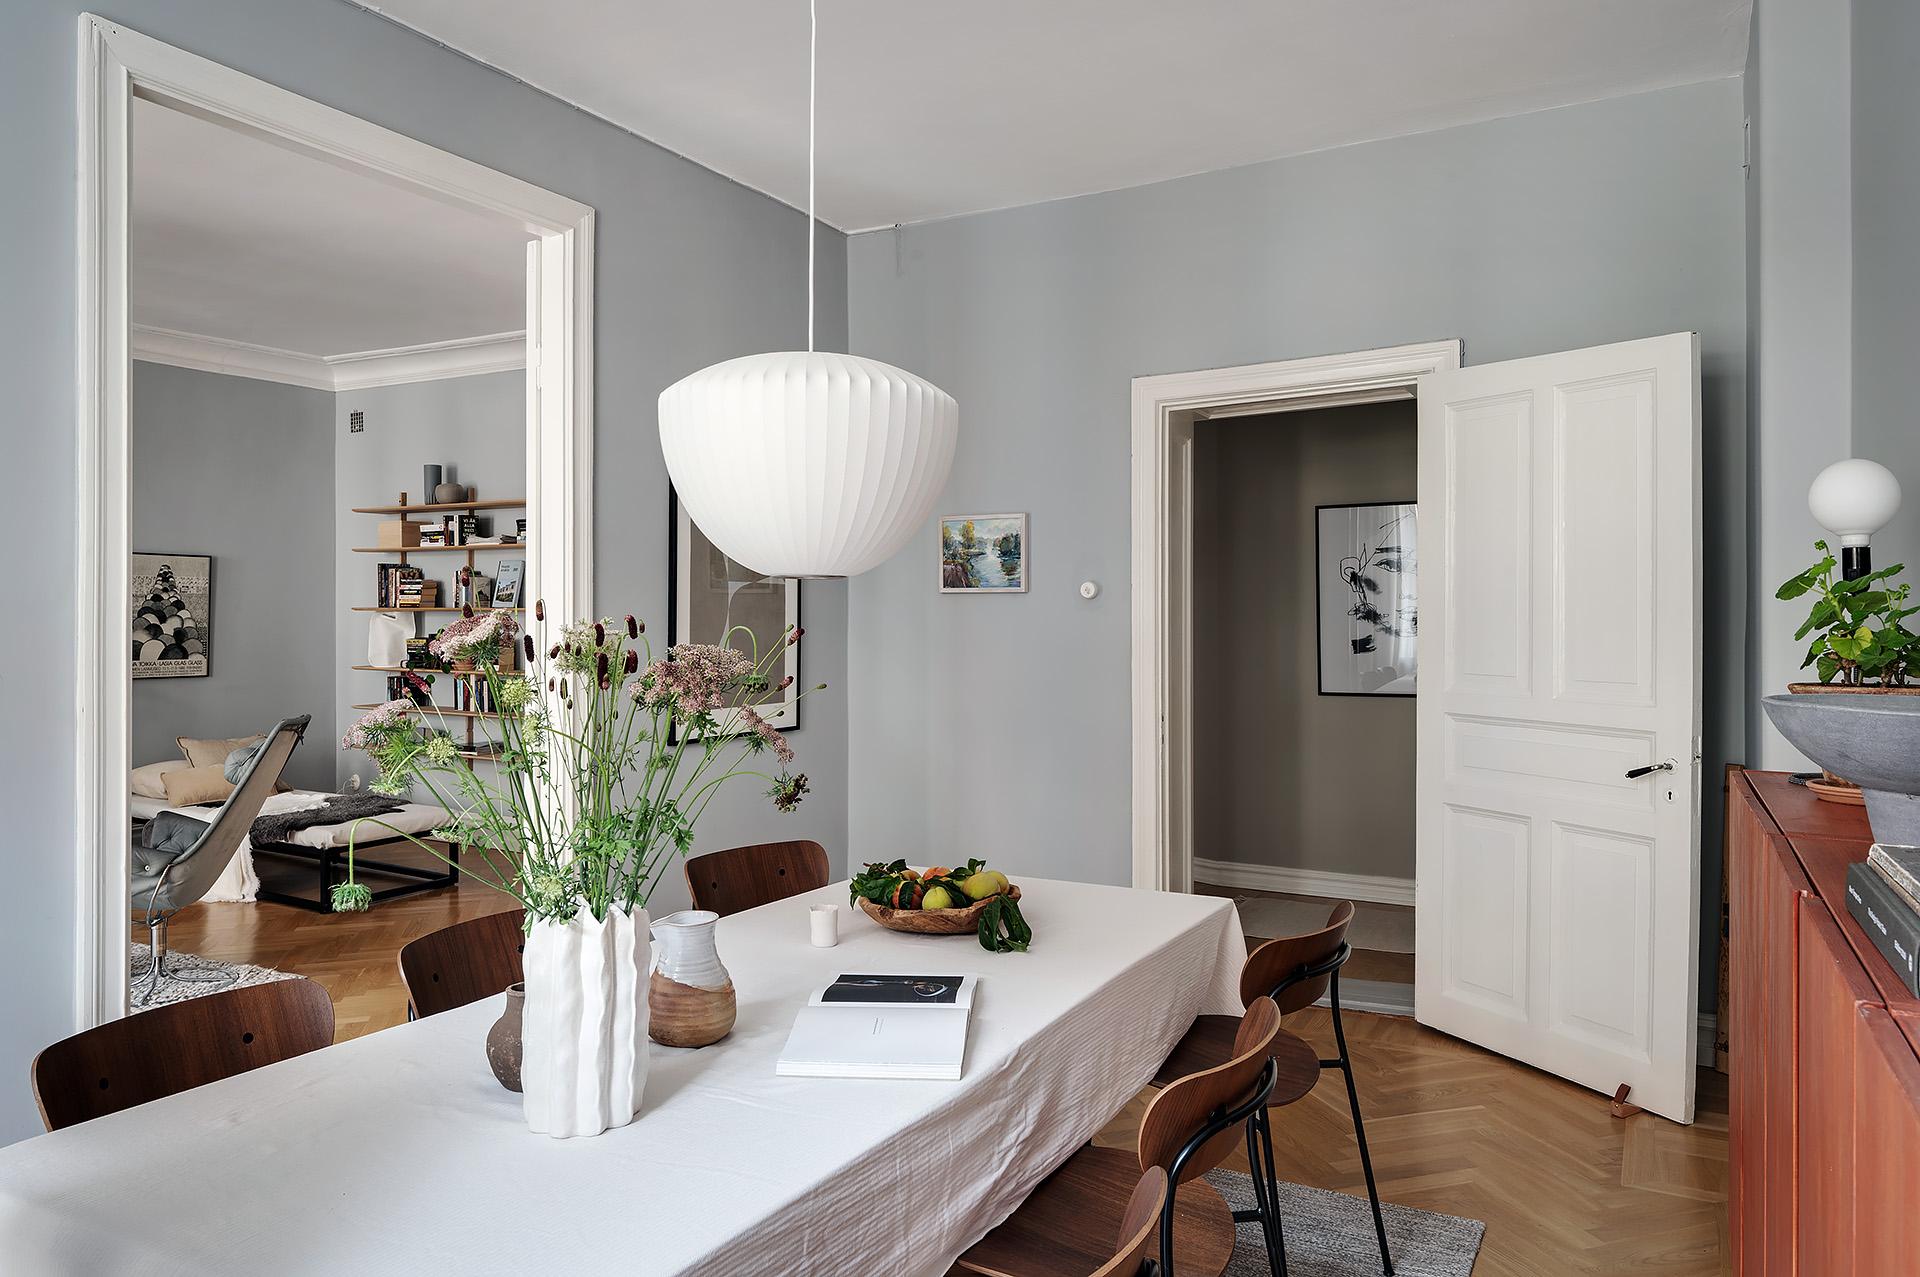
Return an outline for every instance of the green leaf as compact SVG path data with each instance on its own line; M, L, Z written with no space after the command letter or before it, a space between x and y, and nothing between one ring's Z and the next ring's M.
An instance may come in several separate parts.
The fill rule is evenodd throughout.
M1828 637L1828 641L1834 653L1843 660L1856 660L1867 650L1872 638L1871 632L1863 626L1850 633L1838 631Z
M1821 655L1817 663L1819 682L1831 683L1839 671L1840 667L1839 659L1831 651Z
M1780 586L1776 592L1776 598L1785 601L1800 597L1813 588L1816 580L1811 570L1791 578Z

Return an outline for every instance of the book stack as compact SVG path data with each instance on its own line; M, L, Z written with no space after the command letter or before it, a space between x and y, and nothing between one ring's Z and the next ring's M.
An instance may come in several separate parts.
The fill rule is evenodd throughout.
M405 647L407 668L436 671L445 669L444 663L430 651L431 636L408 638Z
M424 576L420 567L400 563L381 563L376 565L376 607L391 608L422 605L402 603L401 598L403 585L412 593Z
M1865 862L1850 864L1847 877L1847 901L1849 912L1894 969L1909 990L1920 996L1920 963L1915 962L1920 950L1920 848L1874 843Z
M438 605L440 582L416 576L401 579L397 588L397 605L403 607L433 607Z

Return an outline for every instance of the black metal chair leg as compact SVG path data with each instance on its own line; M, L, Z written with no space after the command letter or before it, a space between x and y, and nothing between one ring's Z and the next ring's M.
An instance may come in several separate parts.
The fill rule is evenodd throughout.
M1338 1065L1344 1077L1361 1160L1383 1265L1383 1273L1388 1277L1393 1277L1394 1270L1389 1249L1379 1197L1370 1158L1349 1052L1345 1041L1339 1002L1339 974L1337 970L1332 975L1329 988L1330 1003L1338 1051Z
M1278 1216L1277 1198L1267 1177L1263 1175L1260 1151L1259 1125L1263 1118L1262 1114L1249 1119L1246 1125L1246 1139L1250 1181L1256 1201L1256 1209L1251 1212L1234 1212L1235 1223L1256 1222L1261 1226L1263 1243L1267 1251L1272 1277L1285 1277L1285 1260L1277 1249L1275 1227Z
M1268 1250L1270 1270L1274 1277L1288 1277L1284 1237L1284 1226L1279 1203L1279 1192L1273 1154L1270 1119L1271 1110L1262 1110L1257 1119L1258 1141L1262 1156L1258 1162L1250 1161L1250 1170L1256 1182L1264 1180L1267 1211L1263 1224L1263 1232ZM1257 1123L1250 1123L1251 1130Z

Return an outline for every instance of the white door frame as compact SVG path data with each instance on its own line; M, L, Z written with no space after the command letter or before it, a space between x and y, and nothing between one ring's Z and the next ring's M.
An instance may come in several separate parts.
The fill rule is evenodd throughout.
M1186 892L1192 887L1190 610L1185 592L1190 551L1190 444L1194 421L1415 397L1420 376L1460 367L1461 341L1450 340L1228 368L1137 377L1132 380L1132 701L1133 886Z
M79 18L78 93L76 625L76 1022L81 1029L127 1013L129 914L128 800L130 684L124 618L129 586L129 378L128 247L132 101L144 98L358 172L430 194L456 207L512 221L541 242L544 263L530 308L541 317L539 332L529 332L527 457L530 591L542 594L559 617L591 615L593 211L590 207L325 106L90 14Z

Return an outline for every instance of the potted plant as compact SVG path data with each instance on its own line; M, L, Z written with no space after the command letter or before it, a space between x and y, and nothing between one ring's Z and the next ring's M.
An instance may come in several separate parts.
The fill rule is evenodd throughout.
M1819 682L1788 684L1793 692L1917 692L1920 688L1907 686L1908 672L1920 655L1920 640L1902 624L1920 608L1906 606L1910 587L1893 581L1903 570L1901 563L1851 579L1834 579L1836 561L1824 539L1814 543L1823 556L1812 566L1781 584L1775 596L1783 601L1812 596L1810 614L1795 633L1796 640L1813 639L1801 668L1815 668Z
M500 714L484 726L498 773L489 779L463 764L453 743L404 700L370 710L343 739L343 747L365 749L381 768L374 789L391 793L418 784L454 816L431 836L464 846L458 870L518 899L526 915L523 1098L529 1127L557 1136L588 1135L630 1122L639 1110L647 1065L648 900L665 866L691 848L696 823L722 784L744 775L760 776L777 808L790 812L806 789L806 777L785 771L794 754L779 730L754 708L771 691L769 673L782 648L802 638L796 626L763 652L749 631L735 627L750 649L694 644L675 646L656 661L636 619L573 622L548 644L544 604L535 604L542 639L521 635L525 672L502 674L497 661L517 629L508 613L469 614L440 634L435 655L476 662ZM350 844L346 880L332 892L335 910L366 910L372 893L356 880ZM769 753L781 768L776 774L755 769ZM723 718L746 729L736 736L719 730ZM416 845L445 860L438 848L408 836Z

